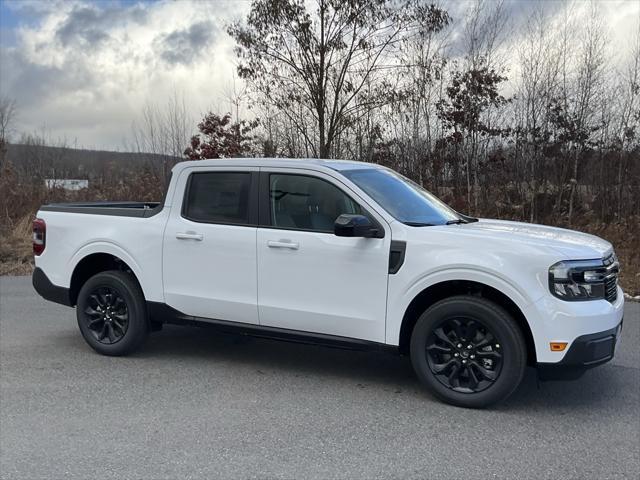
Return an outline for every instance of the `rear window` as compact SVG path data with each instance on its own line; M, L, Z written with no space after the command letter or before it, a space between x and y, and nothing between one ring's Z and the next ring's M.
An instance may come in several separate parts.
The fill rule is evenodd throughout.
M249 195L251 179L251 172L206 172L204 173L192 173L189 181L183 213L184 217L197 222L212 223L241 224L248 224L249 208Z

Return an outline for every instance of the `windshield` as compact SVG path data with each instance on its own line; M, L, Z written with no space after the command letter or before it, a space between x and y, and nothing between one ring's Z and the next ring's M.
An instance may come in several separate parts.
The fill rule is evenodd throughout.
M344 175L370 196L397 220L406 224L416 226L441 225L462 221L466 222L462 216L422 187L392 170L376 168L370 169L357 169L340 171Z

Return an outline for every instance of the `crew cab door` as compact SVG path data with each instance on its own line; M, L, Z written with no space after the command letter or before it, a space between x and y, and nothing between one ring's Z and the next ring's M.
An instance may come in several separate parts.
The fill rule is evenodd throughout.
M256 255L258 168L187 168L177 181L176 192L183 192L182 198L175 200L165 229L163 251L163 279L166 304L185 314L200 317L258 324Z
M329 175L305 170L262 168L260 180L260 225L257 236L258 278L258 305L261 325L383 342L385 338L385 328L390 232L383 219L373 215L346 186ZM338 237L333 232L335 218L344 213L365 214L386 230L385 238L360 238Z

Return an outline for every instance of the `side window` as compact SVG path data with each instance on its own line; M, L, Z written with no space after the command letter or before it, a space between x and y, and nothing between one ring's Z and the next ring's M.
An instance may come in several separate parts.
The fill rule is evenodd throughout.
M314 231L333 232L335 219L342 214L363 214L360 206L338 188L325 180L309 176L286 174L270 174L270 203L271 225L275 227L301 229Z
M183 212L184 217L196 222L237 224L249 224L249 197L251 178L251 172L204 172L191 174L187 187Z

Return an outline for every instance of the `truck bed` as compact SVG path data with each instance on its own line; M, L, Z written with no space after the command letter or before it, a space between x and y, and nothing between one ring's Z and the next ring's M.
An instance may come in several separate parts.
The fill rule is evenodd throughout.
M142 202L120 201L116 202L110 201L104 201L102 202L82 202L56 203L44 205L40 207L40 211L47 211L71 213L133 217L145 218L150 217L158 213L162 210L163 206L162 202Z

